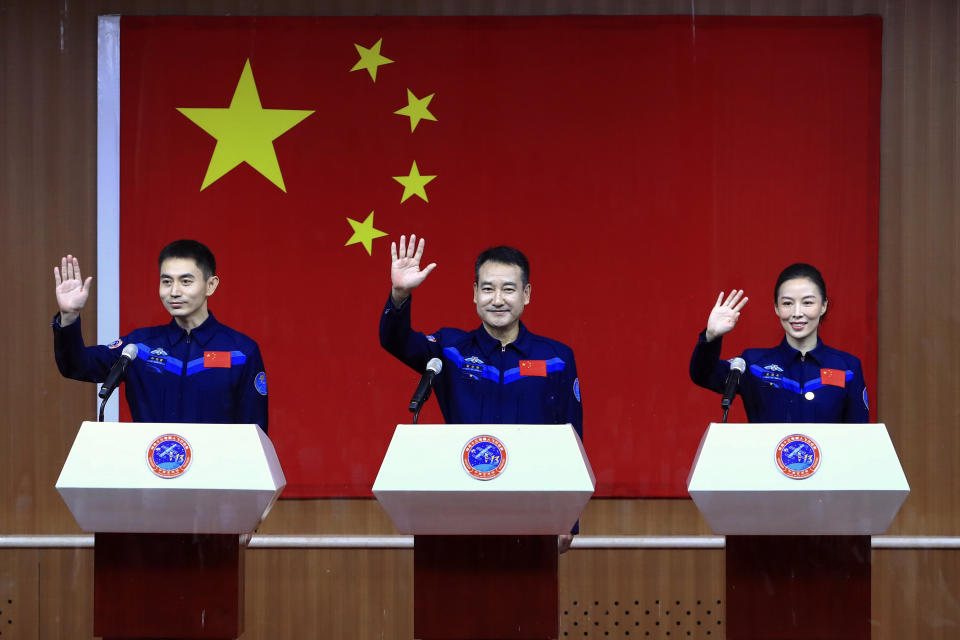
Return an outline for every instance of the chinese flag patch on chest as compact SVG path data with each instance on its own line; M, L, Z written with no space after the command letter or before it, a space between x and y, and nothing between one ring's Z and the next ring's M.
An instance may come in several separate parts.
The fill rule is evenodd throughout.
M836 386L836 387L845 388L845 371L833 369L821 369L821 381L823 385Z
M204 351L204 368L231 368L231 352L227 351Z
M519 363L520 376L533 376L546 377L547 375L546 360L521 360Z

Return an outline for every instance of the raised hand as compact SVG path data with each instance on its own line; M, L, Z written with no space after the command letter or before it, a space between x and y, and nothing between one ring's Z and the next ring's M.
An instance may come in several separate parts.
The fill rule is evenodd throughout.
M744 291L734 289L724 301L724 292L721 292L709 316L705 337L708 342L727 333L733 329L739 319L741 310L748 301L748 297L743 297Z
M88 277L83 281L81 274L78 259L70 254L61 259L60 267L54 267L54 271L56 287L55 291L58 305L61 313L60 326L66 326L74 322L88 299L92 277Z
M411 235L409 244L406 243L406 236L401 236L398 252L396 243L391 243L391 274L392 288L391 295L394 303L399 305L409 296L411 291L420 285L432 271L436 267L436 263L431 263L425 268L421 270L420 265L425 245L425 241L422 237L417 245L415 235Z

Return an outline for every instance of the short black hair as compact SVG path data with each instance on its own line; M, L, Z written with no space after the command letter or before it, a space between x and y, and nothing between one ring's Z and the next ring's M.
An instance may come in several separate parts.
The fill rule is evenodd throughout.
M774 292L774 299L775 305L778 304L780 287L785 282L792 279L803 278L810 280L819 290L824 303L828 301L827 291L824 279L819 270L809 264L803 263L795 263L785 268L778 277Z
M529 277L530 271L529 262L525 255L519 250L508 246L497 246L485 250L478 255L475 265L475 282L479 281L479 271L482 265L487 262L495 262L510 265L514 265L520 268L522 273L522 278L524 286L529 283Z
M162 268L163 262L170 258L181 258L192 259L200 269L204 279L208 279L216 273L216 261L213 253L207 246L195 240L187 239L181 239L170 243L161 250L158 259L158 268Z

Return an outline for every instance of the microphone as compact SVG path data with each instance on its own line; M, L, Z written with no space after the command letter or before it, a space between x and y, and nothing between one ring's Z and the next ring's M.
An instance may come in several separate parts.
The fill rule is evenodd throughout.
M98 396L105 400L110 396L123 379L126 370L130 363L138 357L138 347L134 344L128 344L123 349L120 358L112 367L99 391Z
M730 370L726 380L725 388L721 402L721 406L724 410L724 420L725 422L726 412L730 407L736 394L741 374L745 371L746 365L744 359L737 357L730 360Z
M413 395L409 405L409 411L412 413L418 413L429 397L431 390L431 385L435 376L439 374L442 369L442 361L438 358L432 358L428 362L424 373Z

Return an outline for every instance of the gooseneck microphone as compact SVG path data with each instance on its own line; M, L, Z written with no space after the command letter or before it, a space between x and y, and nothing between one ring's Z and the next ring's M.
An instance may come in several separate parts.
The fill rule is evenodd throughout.
M100 389L98 395L102 400L99 413L99 421L103 423L104 409L105 405L110 396L121 382L130 363L137 358L138 352L138 347L133 344L128 344L123 349L120 357L111 369Z
M745 371L746 365L745 361L741 357L737 357L730 360L730 370L727 377L721 402L721 406L723 410L722 422L726 423L729 410L737 391L741 374Z
M432 358L427 363L426 368L412 397L409 406L409 412L414 413L413 424L417 423L420 411L430 395L432 382L436 375L440 373L442 369L442 361L438 358Z

